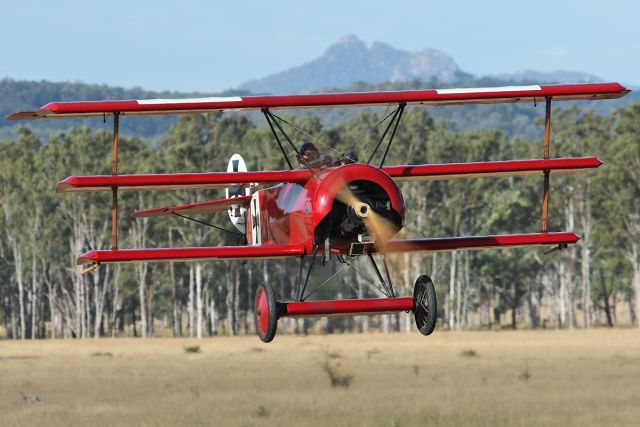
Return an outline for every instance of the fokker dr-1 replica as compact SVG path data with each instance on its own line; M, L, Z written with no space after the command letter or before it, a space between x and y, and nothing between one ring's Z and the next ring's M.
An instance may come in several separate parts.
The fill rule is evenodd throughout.
M112 250L92 250L78 257L77 264L93 264L87 271L103 263L168 261L177 260L254 259L297 257L300 261L295 301L279 302L271 284L260 284L255 295L256 328L258 336L265 342L273 340L279 317L322 316L413 312L417 327L422 334L429 335L436 325L436 296L432 280L424 274L415 281L413 296L396 297L385 259L386 254L532 246L565 247L578 241L578 236L572 232L549 232L547 228L550 174L573 172L597 167L602 163L596 158L550 158L550 116L552 100L588 100L620 98L629 91L618 83L581 84L359 93L340 93L282 96L263 96L75 102L52 102L33 112L12 113L7 119L29 119L114 116L112 175L70 176L57 185L56 192L112 191ZM240 157L232 157L228 172L127 175L118 175L118 128L121 115L191 114L229 110L261 110L285 159L291 170L247 172ZM543 159L467 163L383 166L406 105L438 105L525 102L546 104ZM393 239L404 224L405 204L397 182L507 176L543 175L541 233L438 238ZM227 198L188 205L164 207L138 212L133 216L190 215L228 211L234 223L246 236L246 244L238 246L118 249L117 204L119 191L227 188ZM325 163L300 152L283 127L284 120L273 113L274 109L349 106L398 106L390 115L385 132L364 164L346 156L338 165ZM385 298L308 301L307 285L317 259L351 262L351 257L368 257ZM295 170L283 144L287 144L304 167ZM379 151L378 162L371 164Z

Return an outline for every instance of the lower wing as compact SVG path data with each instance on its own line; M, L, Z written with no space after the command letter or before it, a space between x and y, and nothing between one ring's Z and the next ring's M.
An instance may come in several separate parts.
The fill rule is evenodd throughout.
M469 250L491 248L510 248L540 246L555 246L559 245L574 244L580 239L574 232L547 232L540 233L497 235L454 237L433 238L398 240L391 240L384 246L384 251L388 253L408 253L444 251Z
M162 262L179 261L249 259L270 259L305 255L304 245L263 245L261 246L228 246L173 248L141 249L101 250L88 251L77 258L77 265L87 264L143 262Z

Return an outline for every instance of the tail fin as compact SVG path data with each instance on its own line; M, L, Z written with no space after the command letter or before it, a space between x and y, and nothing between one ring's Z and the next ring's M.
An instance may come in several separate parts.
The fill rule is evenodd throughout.
M240 205L231 205L228 210L229 217L236 228L242 233L246 233L246 224L247 206L238 204ZM230 159L228 164L227 171L231 173L236 172L247 172L247 167L241 155L237 154L233 154ZM246 196L250 196L250 187L234 187L226 188L225 192L226 198L232 198Z

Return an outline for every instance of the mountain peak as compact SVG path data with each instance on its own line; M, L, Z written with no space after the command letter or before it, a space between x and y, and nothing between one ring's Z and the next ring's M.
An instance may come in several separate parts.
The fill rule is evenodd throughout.
M391 81L430 80L434 79L445 82L453 82L460 73L460 69L452 58L443 52L433 49L427 49L417 52L410 52L396 48L386 43L376 41L369 47L355 35L346 35L328 47L322 56L308 63L269 76L244 83L238 88L256 93L306 93L320 90L347 86L360 81L374 84Z
M356 36L357 35L349 34L351 35L346 35L342 37L335 43L331 46L339 46L360 45L365 46L365 43Z
M349 57L353 55L366 55L368 49L365 43L354 35L348 35L343 37L333 44L328 47L325 52L320 58L320 59L324 58L331 61L340 60L349 61Z

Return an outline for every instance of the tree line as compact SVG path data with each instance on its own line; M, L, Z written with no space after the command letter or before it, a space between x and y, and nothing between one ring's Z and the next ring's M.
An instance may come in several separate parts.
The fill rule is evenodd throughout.
M257 283L271 281L281 299L293 297L298 261L233 261L150 263L101 266L89 275L81 276L74 258L85 250L110 248L110 193L53 194L54 183L69 175L111 174L111 132L79 127L54 134L45 142L24 126L15 139L0 142L0 331L8 338L131 336L147 337L156 335L195 336L253 333L253 299ZM539 248L394 255L389 258L392 280L400 294L410 295L416 276L427 273L433 278L439 298L439 328L460 329L539 327L567 328L639 323L640 304L640 105L633 104L605 116L573 107L554 111L552 119L552 157L596 155L606 163L594 172L551 177L550 231L573 230L583 239L576 245L547 255ZM542 177L511 178L458 180L400 184L407 207L406 225L401 236L426 237L531 232L539 231ZM279 170L288 168L267 127L258 127L244 115L215 113L181 117L152 148L136 137L121 137L120 173L153 173L222 171L233 152L242 153L250 170ZM400 124L386 164L439 163L536 158L542 155L542 122L539 138L511 137L497 130L458 131L451 122L433 118L425 107L411 107ZM182 204L224 197L220 190L119 192L121 248L238 245L234 235L179 218L129 218L129 212L158 206ZM289 132L297 142L313 141L330 155L354 151L364 160L383 131L383 111L367 111L340 123L325 127L317 116L288 116ZM331 263L320 267L310 286L322 285L316 297L362 298L380 296L369 283L375 276L365 262L356 261L351 269ZM413 329L411 316L402 314L393 316L280 320L280 331L294 333ZM202 219L228 228L232 226L224 213Z

